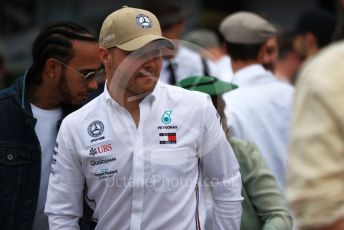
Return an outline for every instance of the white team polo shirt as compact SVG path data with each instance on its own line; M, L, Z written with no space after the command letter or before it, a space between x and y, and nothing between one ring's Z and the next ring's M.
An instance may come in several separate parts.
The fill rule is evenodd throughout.
M200 156L201 178L211 183L214 200L214 229L239 229L241 216L241 180L238 163L228 142L221 128L218 116L208 96L202 93L189 91L162 83L158 83L153 92L140 102L140 121L137 128L129 112L113 100L105 87L104 93L77 111L65 118L58 134L48 191L45 213L49 216L50 229L78 229L77 219L82 216L82 200L85 181L87 186L87 196L90 204L94 209L94 218L98 223L96 229L177 229L195 229L196 194L195 189L198 176L198 160ZM205 212L204 191L201 182L199 211L202 230L205 220Z

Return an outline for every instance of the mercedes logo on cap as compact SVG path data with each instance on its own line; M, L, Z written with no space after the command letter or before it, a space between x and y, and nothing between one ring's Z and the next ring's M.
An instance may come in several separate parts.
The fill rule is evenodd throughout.
M136 19L136 23L139 27L144 28L151 28L152 26L152 20L147 16L143 14L138 14L140 15L137 15Z
M101 136L104 131L104 125L101 121L97 120L95 121L93 121L88 127L88 133L90 136L95 138Z

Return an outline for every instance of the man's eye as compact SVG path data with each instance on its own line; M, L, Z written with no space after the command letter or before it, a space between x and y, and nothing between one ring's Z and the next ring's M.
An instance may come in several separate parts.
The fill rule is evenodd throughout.
M91 71L93 72L88 72L88 73L84 75L86 80L90 79L94 77L96 73L95 71Z
M159 56L161 55L161 49L158 49L153 51L154 55Z
M99 78L104 76L105 74L105 69L101 68L103 69L99 69L99 70L94 73L96 74L94 74L96 78Z
M137 50L132 53L132 54L136 56L136 57L140 57L145 55L145 52L142 50Z

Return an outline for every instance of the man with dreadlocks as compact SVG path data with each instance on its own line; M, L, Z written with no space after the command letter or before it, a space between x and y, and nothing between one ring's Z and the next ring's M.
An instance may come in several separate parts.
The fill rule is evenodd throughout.
M81 104L97 86L96 78L102 75L101 61L98 55L98 44L96 38L86 29L69 21L52 25L43 30L34 41L32 51L33 62L23 77L18 78L12 87L0 91L0 124L1 128L0 137L0 218L1 228L5 230L22 229L45 230L49 229L47 217L43 214L51 165L54 161L54 147L57 133L62 119Z

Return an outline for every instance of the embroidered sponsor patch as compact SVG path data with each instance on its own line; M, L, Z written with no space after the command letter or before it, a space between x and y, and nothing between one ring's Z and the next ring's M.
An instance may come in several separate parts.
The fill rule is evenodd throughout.
M170 125L168 126L158 126L158 130L173 130L174 128L174 130L178 129L178 126L174 125Z
M58 153L58 146L59 146L58 142L56 142L54 148L52 158L52 164L50 170L51 175L55 175L55 167L57 159Z
M97 177L98 177L99 181L100 180L113 177L118 171L117 169L113 170L109 170L108 168L104 168L98 171L98 172L93 175Z
M107 120L103 118L97 118L93 120L82 121L83 123L83 130L84 142L86 146L91 146L99 144L110 140L109 129L108 125L105 121Z
M90 165L93 166L99 165L106 164L110 162L118 160L115 158L117 157L112 157L112 158L97 160L92 160L90 161Z
M101 153L105 153L111 151L112 149L112 145L110 144L106 144L104 145L103 145L96 147L93 148L93 147L89 150L89 154L90 156L94 156Z
M176 144L177 142L177 138L176 133L159 133L159 140L160 144Z
M163 114L161 118L162 123L166 124L170 124L172 120L171 116L172 112L172 110L166 110Z
M94 121L89 125L87 130L89 135L92 137L96 138L97 137L101 136L104 131L104 126L103 122L102 122L98 120Z
M143 14L138 14L140 15L137 15L136 19L136 23L139 27L143 28L146 28L147 29L152 27L152 20L147 16Z

